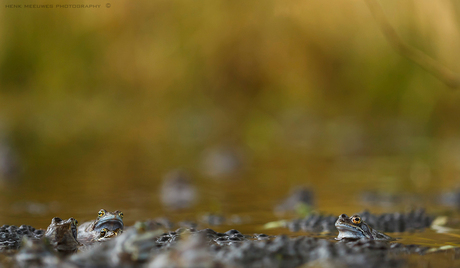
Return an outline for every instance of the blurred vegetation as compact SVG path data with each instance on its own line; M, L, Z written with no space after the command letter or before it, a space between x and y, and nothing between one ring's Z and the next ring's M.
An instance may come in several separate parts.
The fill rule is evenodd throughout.
M298 167L313 168L321 161L340 163L344 159L360 159L370 156L399 156L397 163L436 165L435 173L451 182L460 176L460 149L460 130L458 122L460 96L417 65L399 55L392 49L363 1L321 1L289 0L239 1L202 0L198 1L157 0L140 4L124 1L113 2L111 8L87 9L7 9L3 0L0 18L0 125L5 137L17 151L24 166L23 179L35 188L52 179L63 188L67 179L85 183L87 193L96 194L101 190L94 178L104 181L109 191L123 185L138 187L159 180L164 173L179 166L197 171L203 151L216 146L242 147L250 160L250 167L291 168L288 178L301 174L299 181L316 179L303 174ZM391 24L403 39L453 70L460 71L459 3L451 0L428 1L403 0L381 2ZM408 172L405 180L411 180Z

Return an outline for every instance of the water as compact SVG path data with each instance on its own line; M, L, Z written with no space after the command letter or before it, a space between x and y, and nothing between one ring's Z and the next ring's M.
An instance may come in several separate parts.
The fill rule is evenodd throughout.
M264 229L263 225L268 222L299 217L293 213L282 215L274 214L274 207L286 197L292 187L298 185L306 185L315 191L315 211L330 215L351 214L366 210L375 213L405 211L412 208L423 207L432 215L449 215L449 221L454 222L460 219L454 209L439 204L437 195L442 188L443 180L430 179L424 182L412 181L404 178L404 174L410 174L414 164L407 165L399 158L391 157L385 158L377 157L362 159L358 161L347 160L332 162L306 161L303 167L291 167L281 164L262 167L246 168L240 177L223 180L214 180L202 175L193 176L193 183L197 186L198 192L196 205L189 209L175 211L164 207L159 200L160 181L137 179L128 179L116 180L108 178L97 178L79 177L71 174L67 177L50 177L45 180L22 184L3 185L0 197L1 204L0 223L14 225L28 224L38 228L46 228L53 217L65 218L74 217L81 222L94 219L99 209L120 210L124 212L126 225L131 225L136 221L161 217L165 217L174 222L186 220L200 222L206 213L215 213L225 216L226 222L221 226L209 226L219 231L237 229L244 233L265 233L274 235L285 234L296 236L308 233L292 233L287 229ZM412 233L390 234L405 244L415 244L433 247L449 245L457 245L460 235L452 233L438 233L430 229L420 232ZM386 189L396 197L385 203L374 203L370 200L363 200L363 191ZM391 189L396 182L402 184L398 192ZM193 170L191 174L200 174ZM334 232L329 237L334 237Z

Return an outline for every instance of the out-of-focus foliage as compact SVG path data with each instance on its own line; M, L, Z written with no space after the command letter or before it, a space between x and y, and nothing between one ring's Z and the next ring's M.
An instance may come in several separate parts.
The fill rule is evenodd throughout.
M296 177L297 167L315 167L319 160L336 161L346 158L360 158L372 155L401 155L413 174L434 163L439 167L439 174L452 179L460 174L460 150L460 132L458 117L460 110L460 93L451 90L418 66L397 54L388 44L363 1L275 0L251 1L187 0L155 0L142 3L121 0L112 3L109 9L103 3L100 9L5 9L3 0L0 12L0 123L17 151L25 168L23 179L41 190L44 181L54 179L63 189L71 179L85 185L85 193L96 196L101 190L101 181L105 192L115 191L121 187L142 187L148 180L158 186L161 175L178 166L193 169L200 169L203 152L216 146L243 148L252 167L291 168L289 176ZM460 71L460 53L459 4L451 0L406 0L402 1L381 1L391 23L406 42L424 51L452 69ZM85 4L100 4L84 0ZM305 180L316 181L314 176Z

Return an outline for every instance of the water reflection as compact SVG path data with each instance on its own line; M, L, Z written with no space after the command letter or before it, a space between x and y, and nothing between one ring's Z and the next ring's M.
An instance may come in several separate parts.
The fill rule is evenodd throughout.
M0 186L5 185L4 187L8 187L5 184L11 184L16 182L14 181L20 178L21 166L18 154L13 147L10 141L7 140L4 133L0 126Z
M184 209L192 207L196 201L197 195L195 187L189 175L184 171L179 170L175 170L166 174L163 179L163 183L160 189L160 194L162 203L167 207L173 210L180 209Z

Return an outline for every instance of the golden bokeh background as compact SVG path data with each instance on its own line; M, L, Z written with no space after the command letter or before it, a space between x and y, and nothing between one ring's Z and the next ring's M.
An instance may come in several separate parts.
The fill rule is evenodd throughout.
M429 195L454 188L460 181L460 89L451 89L415 63L398 54L391 46L363 0L266 0L262 1L180 0L157 0L141 3L117 0L108 9L105 2L79 0L79 4L102 5L98 8L7 8L9 1L0 1L0 133L2 143L14 152L18 173L12 177L4 175L1 186L2 222L45 225L52 217L15 212L18 202L59 203L58 208L45 213L89 218L101 208L122 209L137 218L147 218L168 213L159 205L158 192L164 174L178 167L189 171L200 189L201 203L181 216L207 211L238 213L247 209L271 211L273 205L295 185L309 185L316 191L319 209L333 213L349 208L360 209L359 199L352 199L353 194L369 190ZM460 73L460 4L453 0L380 1L390 23L406 43L421 50L452 70ZM214 150L238 151L241 170L231 178L216 180L210 177L203 162L207 152ZM14 4L63 4L50 0L39 0Z

